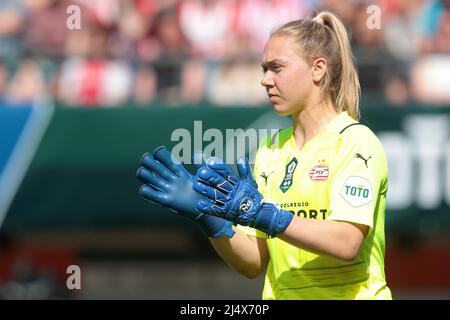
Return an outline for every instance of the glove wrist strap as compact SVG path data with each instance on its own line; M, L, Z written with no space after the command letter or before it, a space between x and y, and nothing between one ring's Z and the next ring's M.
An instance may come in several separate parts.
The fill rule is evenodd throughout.
M285 231L287 227L290 223L292 221L293 215L291 212L282 210L273 203L269 202L263 202L259 211L256 219L254 223L253 227L258 229L266 233L270 236L273 237Z
M212 238L219 238L225 235L230 238L236 233L232 228L233 224L232 222L218 217L203 214L195 220L206 236Z

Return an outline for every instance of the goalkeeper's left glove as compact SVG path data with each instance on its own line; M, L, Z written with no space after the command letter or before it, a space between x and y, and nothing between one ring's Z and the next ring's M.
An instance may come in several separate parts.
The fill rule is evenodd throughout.
M238 162L237 166L239 178L231 167L218 158L213 157L207 160L206 165L198 170L194 178L194 190L206 196L210 200L198 200L196 206L199 211L206 214L218 216L239 224L252 227L260 230L266 233L270 236L274 236L285 231L293 217L292 213L281 209L273 203L264 201L263 197L257 189L257 185L255 181L247 158L241 158Z
M192 185L193 181L193 177L183 166L179 161L175 159L165 147L159 147L154 151L153 155L145 154L142 158L140 167L137 173L138 177L144 184L139 191L143 198L151 202L167 207L176 213L196 222L204 233L209 237L216 238L226 235L231 238L234 234L231 222L217 217L203 214L196 209L196 202L204 197L194 191Z

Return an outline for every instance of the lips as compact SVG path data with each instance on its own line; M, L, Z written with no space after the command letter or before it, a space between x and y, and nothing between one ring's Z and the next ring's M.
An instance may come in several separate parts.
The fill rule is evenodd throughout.
M274 95L272 94L270 95L269 96L269 100L271 100L272 101L277 99L278 98L280 97L278 95Z

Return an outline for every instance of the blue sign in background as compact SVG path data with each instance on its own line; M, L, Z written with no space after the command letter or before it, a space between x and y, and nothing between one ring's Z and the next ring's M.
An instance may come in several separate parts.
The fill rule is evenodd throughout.
M7 107L2 107L0 104L0 180L6 168L6 166L17 143L26 125L26 124L32 113L32 107L11 108Z
M19 107L10 107L0 104L0 228L9 208L34 156L36 150L46 129L48 123L51 118L52 110L50 106L41 105L37 106L29 105L22 105Z

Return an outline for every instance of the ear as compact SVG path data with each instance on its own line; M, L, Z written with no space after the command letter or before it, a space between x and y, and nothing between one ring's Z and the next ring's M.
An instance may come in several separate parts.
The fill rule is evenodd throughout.
M318 57L313 61L311 69L312 73L312 80L316 83L320 83L321 81L324 77L327 71L327 62L325 58L323 57Z

